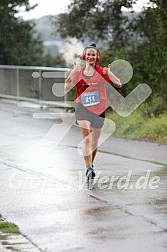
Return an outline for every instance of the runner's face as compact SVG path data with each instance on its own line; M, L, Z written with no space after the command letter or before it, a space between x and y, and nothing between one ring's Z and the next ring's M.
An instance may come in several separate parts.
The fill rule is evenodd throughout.
M96 49L90 48L89 47L86 51L86 62L90 64L91 65L95 65L96 61L97 52Z

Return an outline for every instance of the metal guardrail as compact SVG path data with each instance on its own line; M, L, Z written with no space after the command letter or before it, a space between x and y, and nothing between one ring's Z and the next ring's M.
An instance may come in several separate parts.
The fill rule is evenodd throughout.
M45 104L49 104L57 106L64 107L66 102L66 95L64 96L56 95L53 91L53 86L56 85L56 89L59 93L63 93L64 87L64 83L69 71L69 68L57 68L45 67L23 66L18 66L0 65L0 98L14 99L18 101L18 102L23 101L33 102L37 103L41 105Z

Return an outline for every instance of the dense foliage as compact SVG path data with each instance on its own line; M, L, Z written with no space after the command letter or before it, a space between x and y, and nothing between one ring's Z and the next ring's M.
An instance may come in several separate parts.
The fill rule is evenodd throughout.
M30 22L26 22L19 18L17 18L17 15L21 6L25 7L25 10L28 11L36 6L30 7L29 0L1 0L0 3L0 64L9 65L36 65L40 64L41 56L43 52L43 48L42 41L38 38L34 39L32 35L33 31L33 26Z

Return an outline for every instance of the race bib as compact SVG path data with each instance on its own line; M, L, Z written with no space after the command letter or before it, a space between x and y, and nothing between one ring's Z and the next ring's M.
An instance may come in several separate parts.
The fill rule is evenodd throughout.
M83 106L89 106L96 105L100 103L99 92L97 91L93 92L82 93L81 98Z

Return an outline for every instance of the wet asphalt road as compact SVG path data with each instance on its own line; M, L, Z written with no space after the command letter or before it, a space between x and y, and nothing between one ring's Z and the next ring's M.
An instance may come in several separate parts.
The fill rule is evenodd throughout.
M135 144L132 148L132 141L129 141L129 145L135 153L132 157L127 153L128 141L117 139L106 143L111 145L115 144L115 155L113 148L112 154L99 152L96 159L95 168L97 175L96 179L89 184L85 180L85 171L83 159L75 145L80 142L80 135L76 125L70 130L59 145L56 144L65 127L68 131L68 125L54 125L54 121L34 119L32 115L35 109L25 109L10 104L0 103L1 120L0 139L0 167L1 171L0 182L0 212L9 221L15 222L20 228L22 233L28 237L35 245L43 251L55 252L64 251L104 251L108 252L139 251L167 252L167 185L166 181L167 175L167 165L165 153L167 154L167 146L163 146L159 153L154 154L155 144L152 145L152 153L145 148L145 155L139 155L148 144L143 142L143 147L138 152ZM104 143L105 151L109 151L109 147ZM126 150L122 152L123 144L126 144ZM163 158L154 160L156 155ZM130 181L127 183L127 176ZM125 157L125 152L129 158Z

